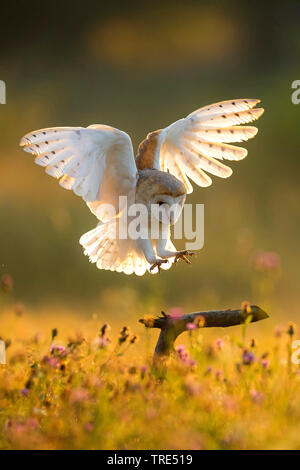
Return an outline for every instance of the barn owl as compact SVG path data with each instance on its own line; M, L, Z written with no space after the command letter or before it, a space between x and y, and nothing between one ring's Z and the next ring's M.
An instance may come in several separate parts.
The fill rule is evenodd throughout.
M98 268L130 274L143 275L147 271L154 273L160 272L160 268L168 269L181 258L188 263L190 252L176 250L170 238L170 227L176 222L185 202L186 195L194 191L190 181L201 187L208 187L213 182L207 173L223 178L229 177L232 173L232 169L220 161L224 159L236 161L244 159L248 150L227 143L245 141L255 136L258 128L251 126L238 126L258 119L265 110L254 107L261 101L256 99L238 99L224 101L200 108L165 128L150 133L140 145L135 160L131 139L125 132L106 125L91 125L87 127L60 127L46 128L28 133L21 140L20 144L26 152L33 154L37 164L45 167L46 173L58 179L63 188L71 190L85 201L90 210L99 220L98 225L80 238L80 243L84 249L84 253ZM146 237L118 236L115 230L116 224L122 225L130 219L129 212L134 205L141 205L149 210L153 206L162 208L155 220L159 225L159 235L155 240L150 236ZM126 215L119 202L125 198L128 210ZM177 207L177 216L169 210L172 206ZM149 217L146 222L152 224L153 219ZM107 208L114 208L112 212Z

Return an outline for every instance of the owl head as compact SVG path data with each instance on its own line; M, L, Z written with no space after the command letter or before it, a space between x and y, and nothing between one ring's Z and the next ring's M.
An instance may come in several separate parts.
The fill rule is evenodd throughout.
M183 183L170 173L164 172L154 169L145 169L139 171L139 175L137 183L136 196L136 203L144 204L148 208L148 213L153 215L160 222L173 225L177 221L181 213L186 197L186 189Z

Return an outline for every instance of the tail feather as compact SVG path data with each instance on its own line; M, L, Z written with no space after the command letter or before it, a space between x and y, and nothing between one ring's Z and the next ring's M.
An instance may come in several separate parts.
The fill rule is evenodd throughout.
M110 270L111 271L122 272L129 275L134 273L139 276L143 276L147 270L152 274L159 272L157 267L150 272L151 265L147 261L142 251L138 245L136 240L126 239L125 240L116 238L115 231L114 220L105 223L101 223L95 228L84 234L80 239L80 243L84 249L84 254L89 257L90 262L95 263L98 269ZM168 262L161 265L161 269L168 269L173 265L169 259ZM168 249L175 250L175 247L169 239L168 245Z
M80 239L80 243L84 249L84 254L89 257L90 262L96 263L97 268L119 272L123 272L128 275L135 273L136 275L141 276L145 274L146 270L149 270L150 266L143 254L137 245L136 241L128 239L124 240L115 238L115 221L111 221L103 224L100 224L95 228L84 234Z

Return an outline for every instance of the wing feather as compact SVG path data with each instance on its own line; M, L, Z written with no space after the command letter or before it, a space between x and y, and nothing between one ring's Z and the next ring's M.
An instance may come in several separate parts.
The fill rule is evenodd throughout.
M220 159L232 160L237 161L244 159L247 155L248 151L246 149L223 143L205 142L199 139L195 140L191 139L187 140L185 145L190 145L193 147L205 156Z
M204 141L213 142L239 142L246 141L251 138L252 138L257 134L258 130L255 126L241 126L243 127L236 126L230 126L226 128L217 128L207 129L209 128L201 129L192 129L186 133L189 137L193 139L198 138Z
M258 119L265 111L261 108L253 109L260 100L254 99L240 99L225 101L206 106L195 111L183 119L177 121L161 131L159 135L158 150L155 157L154 168L168 170L184 183L188 193L192 192L192 188L187 178L192 179L197 185L205 187L210 185L212 181L206 172L224 178L229 177L232 173L232 169L223 164L220 160L240 161L247 156L247 150L227 143L232 142L238 142L245 141L255 136L258 128L251 126L238 126Z
M189 116L211 116L215 114L232 113L232 112L245 111L251 109L257 105L261 101L258 99L237 99L235 100L227 100L213 104L205 106L191 113Z
M36 164L45 167L46 173L60 180L60 185L66 189L71 190L86 201L92 211L101 219L107 217L101 209L105 204L112 204L118 213L118 204L119 196L133 194L135 189L137 171L130 137L125 133L112 127L103 125L93 125L86 128L82 127L59 127L42 129L28 133L21 140L20 145L25 151L34 155Z
M212 117L207 116L206 118L201 118L201 114L199 119L201 122L201 127L212 128L225 128L229 126L243 124L253 121L257 120L264 112L263 108L257 108L255 109L227 114L225 113L216 115ZM192 125L196 128L200 125L194 117L190 117L191 120L195 119L196 121L192 121Z

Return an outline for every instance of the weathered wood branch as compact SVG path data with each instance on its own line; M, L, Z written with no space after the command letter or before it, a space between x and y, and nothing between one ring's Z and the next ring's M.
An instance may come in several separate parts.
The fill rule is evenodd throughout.
M196 312L179 316L169 316L162 312L162 316L154 318L145 318L138 320L148 328L157 328L161 330L155 350L154 356L154 360L165 356L169 356L174 350L174 342L179 335L185 331L189 330L189 324L194 324L197 328L214 327L226 327L243 324L250 315L251 322L256 322L267 318L270 316L255 304L243 309L213 310L202 312Z

